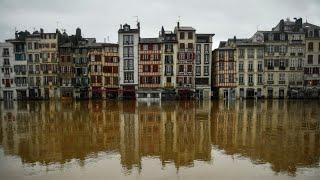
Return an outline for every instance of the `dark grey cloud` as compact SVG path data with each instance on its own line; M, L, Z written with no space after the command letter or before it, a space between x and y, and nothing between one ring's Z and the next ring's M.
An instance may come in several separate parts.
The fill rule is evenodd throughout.
M86 1L76 0L0 0L0 41L14 37L14 30L30 30L43 28L47 31L54 31L57 27L61 29L66 29L68 33L74 33L76 27L81 27L83 34L87 37L96 37L98 41L102 41L109 36L111 42L117 42L117 31L121 23L127 22L134 25L136 20L135 16L139 16L142 28L142 37L150 37L157 36L162 25L167 29L173 29L180 15L181 25L194 26L198 32L207 33L216 33L214 46L218 46L218 42L234 36L241 37L250 37L257 29L262 30L268 30L277 24L280 19L299 17L306 19L312 23L320 25L320 0L314 0L250 0L200 0L194 1L182 0L86 0Z

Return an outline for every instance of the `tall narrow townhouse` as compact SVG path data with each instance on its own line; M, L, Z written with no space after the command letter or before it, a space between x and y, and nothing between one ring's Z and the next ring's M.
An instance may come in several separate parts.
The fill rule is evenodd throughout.
M211 98L211 78L212 56L212 39L214 35L215 34L196 34L196 44L195 65L195 83L196 95L198 99L202 99L207 100Z
M162 73L161 48L161 42L160 38L141 38L139 42L139 66L138 70L139 74L139 82L137 94L138 99L161 99L161 77Z
M19 32L15 32L15 39L10 39L5 41L13 43L14 49L14 69L15 77L14 81L16 86L16 91L17 99L20 100L27 100L29 96L28 89L28 77L27 66L26 49L26 45L25 41L27 36L31 34L27 31L24 32L22 31Z
M97 98L99 99L104 98L102 99L109 98L114 98L118 97L118 90L119 80L118 76L119 72L118 69L119 64L118 49L118 44L108 43L94 43L92 48L89 51L89 67L91 96L93 99Z
M287 55L288 51L288 33L283 31L274 30L272 31L266 31L262 32L264 36L264 42L266 47L265 50L265 64L264 68L265 76L265 92L267 98L283 98L287 97L288 87L287 82L288 84L289 67L288 69L289 64L289 60Z
M0 77L0 100L16 100L17 96L15 81L14 82L15 75L14 66L15 62L14 57L14 48L13 44L6 42L4 43L0 43L0 68L1 72Z
M57 30L56 32L52 33L44 33L42 28L41 30L40 28L40 45L41 51L40 55L41 71L41 93L44 99L47 99L60 98L59 81L58 75L59 71L58 52L58 43L59 31Z
M88 62L89 68L89 74L90 82L89 80L90 86L89 97L93 99L102 99L103 93L103 74L102 70L103 62L103 48L101 43L94 43L88 52L89 64Z
M163 43L162 44L162 55L161 59L163 68L162 67L161 82L163 91L162 92L162 98L165 99L175 99L176 95L176 83L177 65L176 67L177 61L178 45L177 36L174 32L170 31L165 31L163 27L162 28L160 33L160 37Z
M279 65L279 71L283 71L286 75L285 80L288 87L288 92L287 96L292 98L296 97L300 97L303 91L303 63L305 60L305 34L303 28L302 17L293 21L287 19L286 21L282 20L278 23L276 27L273 28L273 32L274 31L286 32L288 37L287 41L288 41L287 47L286 62L285 67Z
M139 48L140 28L140 24L138 23L136 28L132 28L127 24L121 25L118 31L119 56L119 75L120 81L119 79L120 89L120 97L128 99L136 99L136 91L138 87L138 63L139 53L138 55Z
M176 85L179 98L184 99L186 99L194 97L195 89L195 75L194 71L195 51L195 45L196 41L195 32L196 31L194 28L185 26L180 26L180 25L179 21L176 26L174 31L177 35L178 43L178 57L177 66Z
M91 39L84 39L77 44L77 46L73 47L73 52L72 56L74 64L75 78L73 83L74 89L74 97L77 99L88 99L89 97L89 90L90 86L89 81L88 67L89 69L88 62L88 52L90 49L95 40Z
M237 84L236 82L237 74L235 56L235 46L225 41L221 41L223 42L220 42L219 47L213 51L213 61L212 65L213 73L212 77L213 89L213 97L216 97L222 99L234 99L236 96L236 90Z
M74 97L73 86L72 81L73 83L75 75L74 72L74 65L72 57L72 51L73 51L71 42L60 44L58 52L59 56L59 64L60 72L58 78L59 76L60 84L60 97L63 99L69 99ZM65 33L63 38L68 39L68 37Z
M310 23L306 22L307 23L303 23L303 26L305 34L306 48L305 46L306 54L306 58L304 64L305 65L304 72L304 84L306 88L306 97L320 97L320 27Z
M229 39L230 42L235 43L236 51L235 57L237 64L237 83L236 98L262 98L264 94L263 89L264 89L263 85L264 73L263 75L264 59L264 52L263 35L260 33L256 33L252 38L248 39L237 39L236 37L233 39Z
M37 99L41 99L43 96L42 92L41 94L42 79L40 67L40 53L41 55L40 38L41 40L40 32L36 31L31 34L27 36L25 40L26 44L26 55L28 67L28 81L29 99L33 100Z

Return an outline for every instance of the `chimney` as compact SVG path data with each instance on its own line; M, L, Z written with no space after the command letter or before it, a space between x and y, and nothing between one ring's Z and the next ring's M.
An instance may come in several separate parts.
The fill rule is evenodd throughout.
M17 40L18 36L18 31L15 31L15 37Z
M40 33L43 34L44 32L44 31L41 27L40 29Z
M234 42L235 44L237 39L235 35L234 37Z
M137 27L139 31L140 29L140 22L137 22Z
M178 20L177 25L177 27L180 28L180 24Z
M82 37L81 34L81 29L78 27L76 30L76 37L81 38Z
M120 24L120 29L122 29L122 24Z

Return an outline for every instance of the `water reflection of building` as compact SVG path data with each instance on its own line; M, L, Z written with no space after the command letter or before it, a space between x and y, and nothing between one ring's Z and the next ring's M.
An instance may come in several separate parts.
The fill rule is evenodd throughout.
M227 106L221 103L216 105L217 109L211 116L211 133L212 143L225 151L226 154L237 155L248 157L255 163L263 163L267 162L271 164L271 168L276 172L287 172L294 175L298 167L317 167L319 162L320 152L319 144L320 144L319 134L320 127L319 106L319 102L311 102L308 105L309 108L304 108L305 102L268 101L264 102L243 101Z
M193 102L179 102L179 104L168 102L160 104L160 102L152 103L139 103L134 101L118 102L94 101L83 101L79 102L67 101L60 102L14 102L11 104L1 104L1 113L0 142L6 155L16 155L20 156L23 163L34 163L39 162L44 165L55 163L63 164L73 159L79 159L82 165L87 157L94 157L98 152L119 153L121 164L128 170L136 167L142 169L141 162L144 157L154 157L159 158L163 165L170 163L174 163L176 167L193 165L194 160L210 161L211 157L209 110L208 102L199 103Z

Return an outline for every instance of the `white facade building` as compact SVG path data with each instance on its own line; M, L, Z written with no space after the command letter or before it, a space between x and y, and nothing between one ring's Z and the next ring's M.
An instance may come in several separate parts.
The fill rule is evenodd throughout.
M15 75L14 70L14 51L13 44L7 42L5 43L0 43L0 71L1 69L0 77L0 99L5 100L16 100L17 96L15 87L15 83L14 79Z
M133 29L127 24L121 26L118 32L119 55L119 82L120 88L121 94L120 92L120 97L134 99L136 95L135 91L137 90L138 86L138 56L139 58L138 52L139 44L140 30L140 26L138 22L137 29Z

